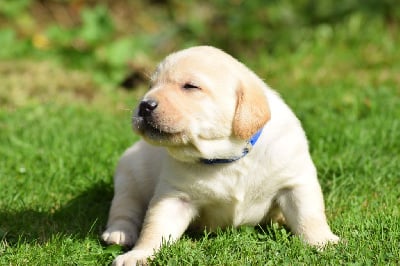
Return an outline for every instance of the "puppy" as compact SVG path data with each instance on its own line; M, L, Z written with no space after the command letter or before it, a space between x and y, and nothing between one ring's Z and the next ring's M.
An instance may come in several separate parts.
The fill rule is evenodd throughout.
M212 230L229 226L265 224L272 219L283 217L291 231L309 244L321 247L330 242L335 243L340 239L331 232L326 220L323 198L315 167L310 156L306 137L299 121L283 100L249 69L232 57L219 49L207 46L199 46L173 53L162 61L151 78L150 88L140 103L133 117L133 129L144 138L125 151L115 173L115 193L112 203L106 231L101 236L106 243L135 247L130 251L117 257L113 265L129 265L144 264L160 247L163 241L176 241L189 227Z

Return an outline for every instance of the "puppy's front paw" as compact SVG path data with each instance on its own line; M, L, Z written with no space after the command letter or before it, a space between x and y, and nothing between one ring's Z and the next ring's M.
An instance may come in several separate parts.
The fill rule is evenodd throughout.
M152 253L151 251L136 250L132 250L122 255L117 256L112 265L115 266L130 266L143 265L147 265L148 263L147 259L151 257Z
M121 221L117 221L112 224L103 232L102 237L103 241L104 241L108 244L116 244L129 247L133 246L133 245L136 241L138 237L138 233L137 230L133 224L127 221L119 220Z

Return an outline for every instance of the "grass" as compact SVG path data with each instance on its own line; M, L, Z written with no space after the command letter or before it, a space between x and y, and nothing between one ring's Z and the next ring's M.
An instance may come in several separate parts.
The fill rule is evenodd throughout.
M164 246L152 262L156 265L333 265L339 264L364 265L400 265L400 119L400 91L399 86L400 54L396 46L387 45L385 33L379 33L381 38L346 46L341 43L310 44L294 53L274 57L267 55L248 63L280 92L302 121L309 138L312 155L319 172L320 181L324 192L328 218L333 230L346 241L323 252L305 246L285 229L276 225L231 229L214 233L188 233L176 244ZM122 251L118 246L105 247L98 238L104 228L112 194L112 176L116 162L123 150L136 140L130 128L130 111L137 101L137 92L109 91L95 88L88 80L85 72L76 73L49 62L20 62L16 63L0 62L0 78L3 84L0 90L0 265L107 265ZM49 69L54 71L48 76Z

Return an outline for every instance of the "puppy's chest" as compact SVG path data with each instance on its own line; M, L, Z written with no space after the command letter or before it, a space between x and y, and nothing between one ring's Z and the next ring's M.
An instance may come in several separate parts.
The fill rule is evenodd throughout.
M197 224L210 229L232 225L236 226L244 224L256 224L260 222L271 205L272 191L268 191L259 176L252 176L251 173L246 173L239 171L231 171L227 173L221 172L208 176L199 177L184 184L181 189L188 194L192 202L198 207L199 213Z

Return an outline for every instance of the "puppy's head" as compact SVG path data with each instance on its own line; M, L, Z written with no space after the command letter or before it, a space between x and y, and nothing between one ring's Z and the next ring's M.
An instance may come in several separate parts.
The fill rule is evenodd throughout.
M265 84L251 71L231 56L218 49L207 46L199 46L180 51L170 55L161 62L152 76L149 90L140 102L133 118L133 128L147 141L155 145L165 146L173 157L185 161L195 161L201 158L211 159L225 157L231 157L241 153L244 145L252 135L262 128L270 118L270 113L265 93Z

